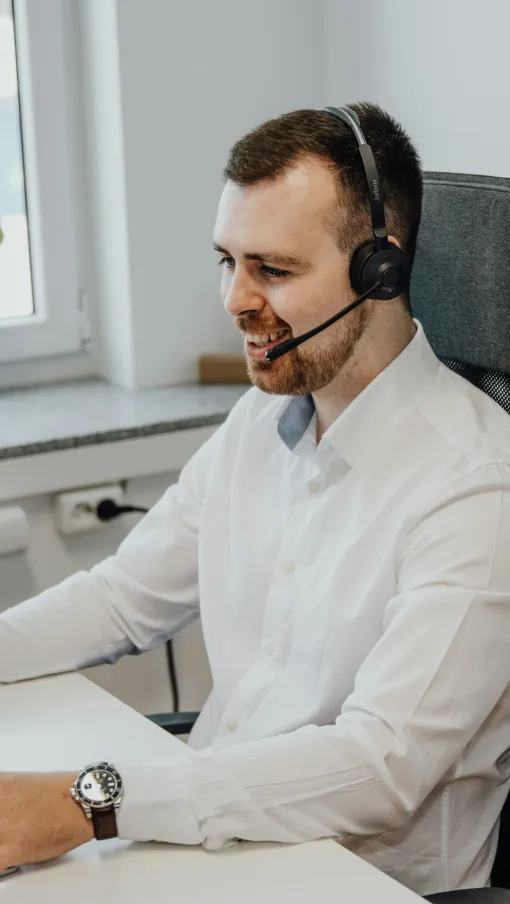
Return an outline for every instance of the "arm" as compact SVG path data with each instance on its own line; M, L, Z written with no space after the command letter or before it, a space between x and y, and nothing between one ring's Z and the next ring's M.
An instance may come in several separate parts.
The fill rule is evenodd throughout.
M197 541L207 469L220 444L222 432L221 426L182 470L178 484L170 487L158 503L121 544L117 553L87 572L80 572L54 587L0 615L0 683L78 669L107 662L113 663L124 654L144 652L160 644L198 616Z
M305 726L294 732L219 750L209 748L164 766L139 766L116 764L124 778L125 798L119 814L119 832L124 838L198 844L215 849L235 838L257 841L299 842L331 836L368 835L403 826L454 763L506 691L509 679L508 638L510 631L510 567L507 550L510 533L510 475L508 467L495 464L450 486L407 532L397 563L398 593L385 606L384 633L358 672L354 689L333 726Z

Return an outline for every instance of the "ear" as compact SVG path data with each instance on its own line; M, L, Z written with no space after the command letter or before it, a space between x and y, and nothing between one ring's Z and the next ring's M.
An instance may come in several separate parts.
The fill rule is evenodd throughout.
M389 236L388 234L388 241L396 245L401 249L399 250L403 250L402 244L395 236L390 234Z

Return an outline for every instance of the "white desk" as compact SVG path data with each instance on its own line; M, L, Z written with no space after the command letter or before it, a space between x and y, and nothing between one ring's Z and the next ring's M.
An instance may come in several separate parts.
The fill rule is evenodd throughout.
M355 901L359 904L413 904L423 900L330 840L294 846L279 845L241 844L214 854L200 848L158 844L139 844L115 840L107 842L90 842L63 858L32 867L0 880L0 904L99 904L117 902L124 904L203 904L210 901L225 904L270 904L274 902L337 904ZM133 761L149 756L152 762L165 762L169 755L191 755L187 747L80 675L64 675L0 687L0 771L78 770L93 759Z

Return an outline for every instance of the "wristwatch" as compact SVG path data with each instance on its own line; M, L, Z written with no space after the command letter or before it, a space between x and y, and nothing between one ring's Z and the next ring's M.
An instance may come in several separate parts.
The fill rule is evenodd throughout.
M122 778L113 765L106 762L97 762L86 766L81 772L70 790L73 799L81 806L87 817L93 821L95 839L102 840L118 837L116 813L120 806L123 794L123 785Z

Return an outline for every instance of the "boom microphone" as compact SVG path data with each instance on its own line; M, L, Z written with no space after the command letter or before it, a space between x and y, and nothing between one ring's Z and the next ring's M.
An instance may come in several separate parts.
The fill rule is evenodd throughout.
M316 335L349 313L364 301L372 295L372 293L380 288L384 285L382 281L379 281L366 292L335 315L325 322L302 335L292 339L286 340L269 350L265 352L265 361L271 362L286 354L299 346L304 342Z

